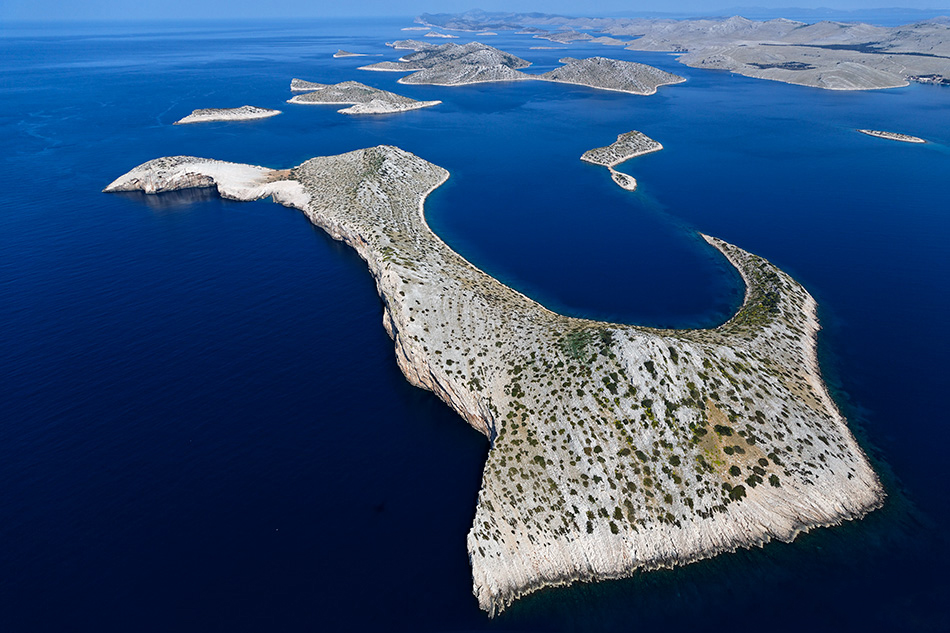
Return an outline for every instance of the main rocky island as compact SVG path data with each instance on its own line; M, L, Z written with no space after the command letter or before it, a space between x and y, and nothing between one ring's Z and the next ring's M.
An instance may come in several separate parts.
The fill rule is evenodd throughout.
M396 147L380 146L335 156L314 158L288 171L182 156L151 160L115 180L104 191L162 192L192 187L214 187L224 197L241 200L268 198L303 211L313 223L354 248L375 277L383 308L383 324L395 343L396 360L409 382L432 391L491 441L474 521L467 540L475 593L481 607L494 616L518 597L548 585L627 576L638 570L682 564L775 539L789 541L802 531L859 517L882 504L884 493L877 477L829 395L820 374L815 351L817 324L815 302L804 288L768 261L715 238L704 236L741 274L746 286L743 304L729 321L711 330L663 330L560 316L494 279L458 255L429 229L422 210L426 196L450 176L445 170Z

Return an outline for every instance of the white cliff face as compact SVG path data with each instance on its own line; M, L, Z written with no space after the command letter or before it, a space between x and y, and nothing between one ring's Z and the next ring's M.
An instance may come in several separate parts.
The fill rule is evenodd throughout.
M817 364L815 302L803 287L770 263L722 241L706 237L741 273L747 286L744 304L730 321L711 330L662 330L569 318L550 311L480 271L449 248L426 225L422 205L427 195L449 177L446 171L398 148L384 146L314 159L286 172L187 157L161 158L142 165L112 183L105 191L140 190L154 192L194 186L215 186L226 196L250 200L271 195L279 202L302 209L314 224L356 249L375 278L384 309L383 324L394 341L398 365L411 383L431 390L491 441L474 523L467 539L475 593L482 608L494 615L521 595L547 585L626 576L637 570L684 563L774 539L791 540L801 531L861 516L882 503L882 487L827 392Z

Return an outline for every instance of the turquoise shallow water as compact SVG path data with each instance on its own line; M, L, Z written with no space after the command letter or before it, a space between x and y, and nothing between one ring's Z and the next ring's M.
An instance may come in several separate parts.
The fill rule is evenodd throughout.
M950 275L946 184L950 169L950 90L926 85L872 93L834 93L685 68L669 56L582 45L570 50L572 56L609 55L653 64L689 78L648 98L537 82L450 88L396 85L399 75L356 70L368 58L332 59L337 48L397 57L383 42L408 36L405 21L9 27L0 39L0 139L4 198L0 199L0 481L0 618L5 630L297 630L306 629L604 631L645 627L728 630L752 618L773 630L945 630L947 486L945 386ZM889 504L863 521L672 571L536 594L491 622L476 609L464 546L488 443L430 395L407 385L396 367L372 280L355 254L311 227L299 213L265 202L237 204L199 193L154 197L101 195L101 187L136 164L161 155L190 154L278 167L378 143L396 144L452 171L426 205L432 229L472 262L555 310L591 317L673 327L711 326L727 318L740 299L739 278L694 232L704 231L767 257L798 278L821 303L821 359L838 401L883 474ZM443 105L394 116L352 119L329 108L285 105L291 77L326 82L355 79ZM635 128L662 142L666 149L623 165L641 184L634 195L617 188L603 169L578 161L580 153ZM254 123L170 126L193 109L247 104L284 109L283 115ZM490 41L548 70L564 52L529 49L539 41L506 33ZM858 127L897 130L933 140L926 147L891 143L853 132Z

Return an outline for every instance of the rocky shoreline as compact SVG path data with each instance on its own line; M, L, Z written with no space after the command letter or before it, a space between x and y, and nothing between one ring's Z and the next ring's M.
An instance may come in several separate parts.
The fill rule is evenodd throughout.
M677 565L773 540L791 541L799 532L862 516L882 503L885 492L826 390L814 354L817 323L814 301L804 288L768 261L714 238L702 236L738 269L747 285L743 305L729 321L711 330L666 330L592 321L559 315L495 280L458 255L428 228L422 207L428 194L450 177L447 171L396 147L380 146L335 156L318 157L285 171L183 156L151 160L115 180L104 191L169 191L191 187L215 187L222 196L245 201L267 197L303 211L313 223L354 248L374 275L383 306L383 325L394 341L397 362L409 381L436 394L491 441L474 520L467 540L475 594L481 607L493 615L524 594L545 586L627 576L636 570Z

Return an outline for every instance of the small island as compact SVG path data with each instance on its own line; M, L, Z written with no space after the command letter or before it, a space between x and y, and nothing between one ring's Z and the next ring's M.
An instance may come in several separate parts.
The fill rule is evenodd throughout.
M239 107L219 109L215 108L203 109L196 109L189 115L177 121L173 125L220 121L245 121L266 118L281 114L280 110L267 109L248 105Z
M884 139L904 142L921 144L927 142L926 140L918 137L899 133L884 131L865 129L857 129L858 132L871 136Z
M342 49L338 49L338 51L332 55L334 58L355 57L369 56L368 54L362 53L357 53L346 51Z
M626 190L633 191L637 188L637 181L631 176L615 170L615 166L637 156L661 150L663 145L638 131L631 131L618 136L616 141L608 146L588 150L580 157L583 161L602 166L607 167L614 182Z
M430 31L423 36L425 37L433 38L454 39L458 39L458 36L449 34L442 33L434 31Z
M293 96L287 103L300 104L347 104L351 106L338 110L339 113L355 115L366 114L385 114L402 112L439 105L442 101L420 101L387 91L371 87L355 81L347 81L330 85L320 84L294 79L291 83L291 91L309 90L313 91Z
M448 179L448 171L395 147L381 146L309 160L289 171L183 156L154 159L118 178L104 190L157 192L209 186L231 200L267 199L302 210L313 224L355 249L375 279L381 299L383 325L394 342L396 362L411 384L430 390L490 440L490 447L467 545L475 595L481 608L493 616L523 595L548 586L629 576L641 570L680 565L774 540L791 541L802 532L859 518L883 504L884 490L825 386L816 355L816 301L801 285L769 261L711 236L699 236L737 269L745 283L744 301L732 318L716 328L671 330L571 318L551 311L481 271L450 248L426 224L423 204L428 195ZM595 153L607 160L622 149Z

